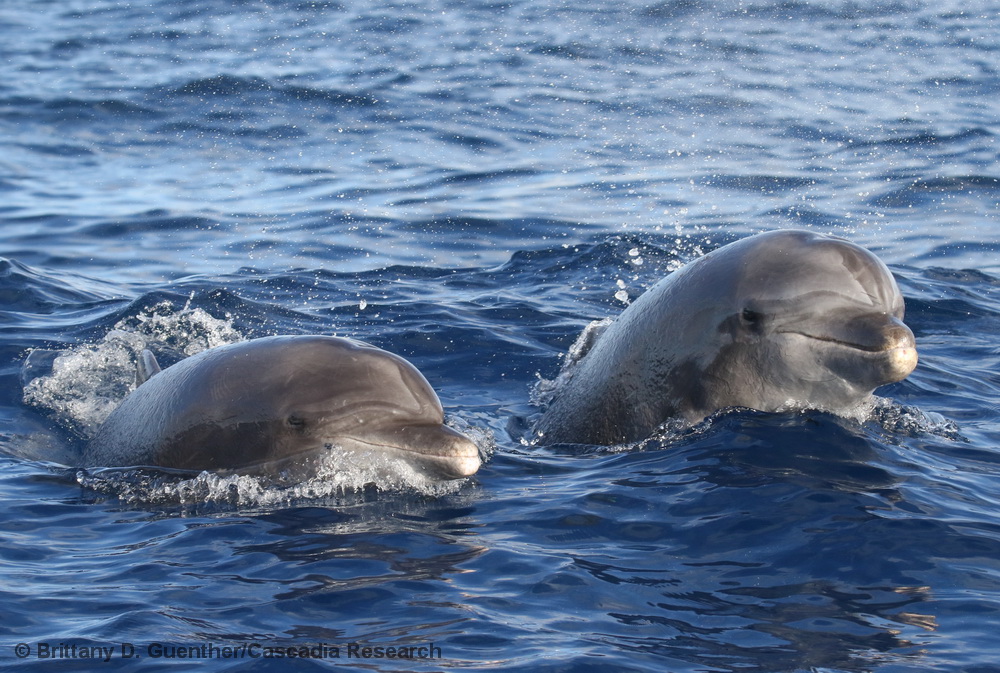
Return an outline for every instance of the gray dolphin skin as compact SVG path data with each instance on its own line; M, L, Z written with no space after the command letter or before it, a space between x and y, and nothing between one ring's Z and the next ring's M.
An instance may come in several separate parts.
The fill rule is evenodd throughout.
M722 408L746 407L766 412L805 407L845 414L868 398L876 387L906 378L916 366L917 356L913 332L902 322L905 305L892 274L874 254L846 240L806 231L780 230L752 236L719 248L670 274L637 299L565 368L553 399L535 427L536 440L546 443L620 444L646 439L662 422L677 416L693 423Z
M319 336L285 336L256 339L206 350L160 371L153 355L146 350L140 358L137 379L141 384L113 411L83 451L86 466L151 466L189 470L224 470L266 472L288 462L333 450L345 461L381 458L404 462L432 479L445 480L471 476L481 465L477 446L463 435L443 425L443 410L437 395L420 372L403 358L371 346L342 338Z

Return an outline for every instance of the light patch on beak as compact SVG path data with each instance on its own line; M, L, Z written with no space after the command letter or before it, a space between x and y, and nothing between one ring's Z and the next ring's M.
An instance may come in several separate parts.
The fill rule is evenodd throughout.
M455 475L455 478L461 478L474 475L479 469L481 462L477 451L476 455L468 455L451 458L448 462L448 466Z
M918 362L918 353L912 342L893 348L888 351L888 370L890 375L895 377L892 381L899 381L905 379L915 368Z

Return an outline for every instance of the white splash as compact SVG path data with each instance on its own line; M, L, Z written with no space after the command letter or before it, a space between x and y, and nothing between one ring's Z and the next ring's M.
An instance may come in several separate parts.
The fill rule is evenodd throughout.
M540 377L532 389L530 395L530 402L537 406L545 406L550 402L557 391L571 378L576 365L589 351L600 337L608 326L612 324L614 318L605 318L605 319L593 321L586 326L565 354L562 366L555 379L545 379Z
M99 342L80 344L56 353L49 372L26 383L23 393L24 403L41 409L60 424L85 437L90 437L111 412L134 387L136 359L143 349L159 346L171 349L186 356L217 346L242 340L242 335L233 327L231 318L216 319L202 309L186 306L176 311L170 302L161 302L136 316L123 319ZM28 362L42 353L34 350L28 356Z
M344 497L360 493L369 488L390 492L409 492L432 497L458 492L469 480L438 481L430 478L404 462L377 455L345 465L335 452L328 452L316 461L293 467L290 471L273 475L228 474L205 471L191 477L146 469L103 469L94 471L80 470L76 476L77 482L86 488L115 497L128 504L156 505L226 505L240 508L282 506L301 501Z

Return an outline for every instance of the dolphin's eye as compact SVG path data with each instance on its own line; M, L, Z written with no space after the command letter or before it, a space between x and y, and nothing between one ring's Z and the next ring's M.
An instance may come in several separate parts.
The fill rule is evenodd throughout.
M289 426L297 429L301 429L305 427L306 423L305 419L297 416L291 415L285 420Z
M748 323L753 324L759 323L762 320L763 316L762 314L753 310L749 308L744 308L741 314L742 320Z

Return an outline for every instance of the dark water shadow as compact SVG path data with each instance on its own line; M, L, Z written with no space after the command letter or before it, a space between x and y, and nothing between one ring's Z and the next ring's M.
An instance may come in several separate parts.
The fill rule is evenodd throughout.
M780 414L730 410L682 436L654 438L619 456L577 446L587 459L585 469L608 476L607 485L580 499L577 526L587 523L586 538L549 530L550 540L587 540L569 550L579 584L577 593L617 597L622 602L608 611L596 637L605 645L631 653L718 670L763 671L835 670L864 672L880 661L919 660L920 646L937 625L927 578L937 570L937 557L981 554L981 543L908 507L886 448L861 424L823 413Z

